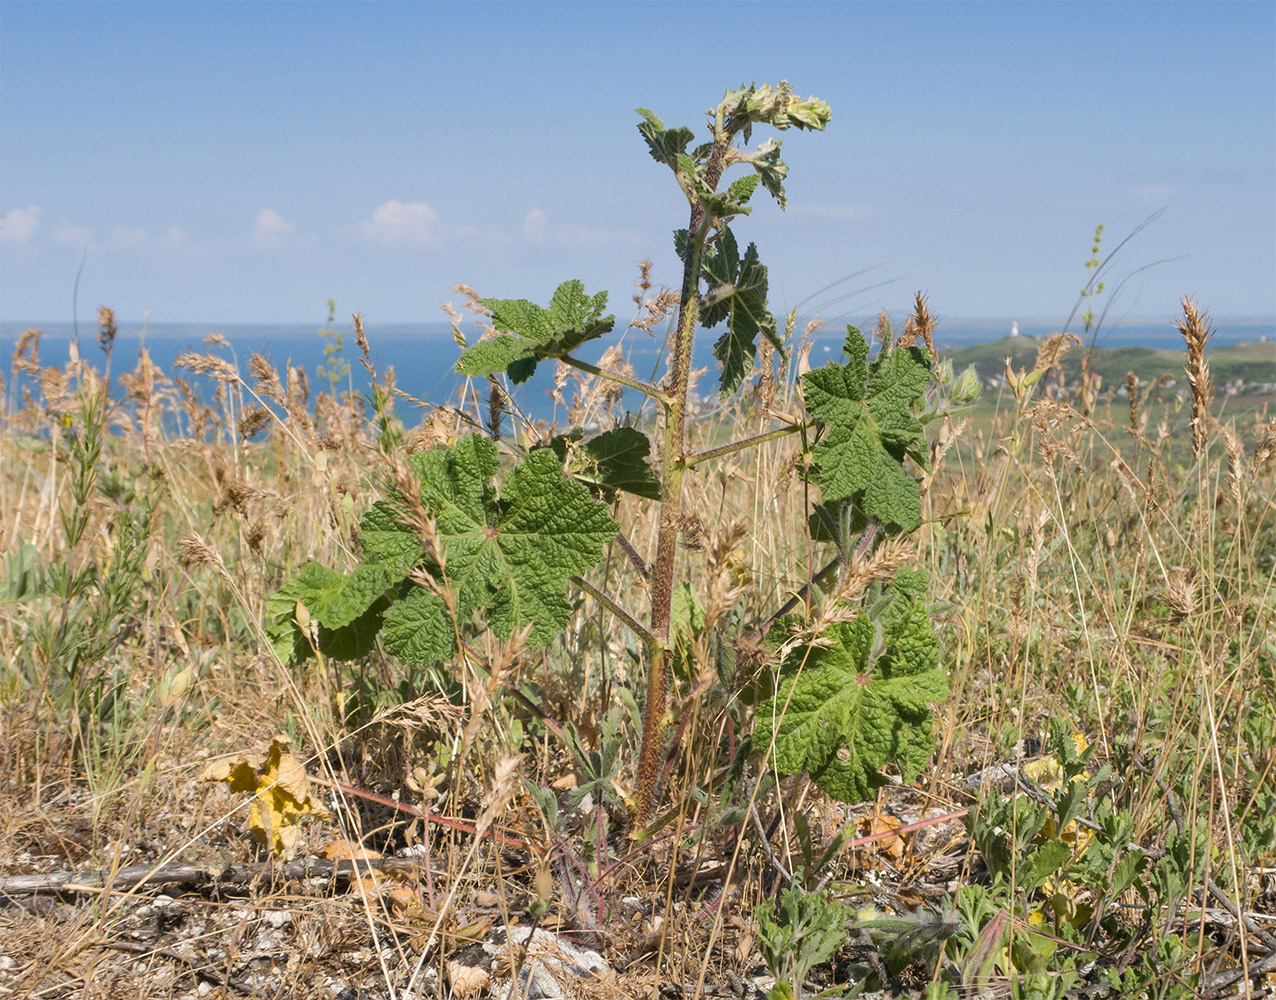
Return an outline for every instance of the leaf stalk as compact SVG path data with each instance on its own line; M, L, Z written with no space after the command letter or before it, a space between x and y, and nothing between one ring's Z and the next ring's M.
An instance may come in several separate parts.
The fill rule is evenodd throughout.
M760 434L744 438L689 456L685 462L687 468L692 468L706 461L717 458L795 433L812 426L810 423L797 423Z
M605 593L580 576L574 576L569 579L573 584L593 597L626 625L646 644L650 645L654 640L653 634L620 605Z
M564 354L559 358L563 363L593 375L638 391L666 406L668 405L667 395L657 386L651 383L602 368L568 354Z

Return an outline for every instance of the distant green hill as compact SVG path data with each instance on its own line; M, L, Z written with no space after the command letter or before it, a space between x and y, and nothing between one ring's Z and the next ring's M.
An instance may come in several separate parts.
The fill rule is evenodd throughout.
M1105 387L1123 384L1130 370L1143 382L1152 381L1165 374L1182 378L1185 352L1126 346L1114 348L1096 347L1091 358L1090 370L1102 375ZM1276 342L1249 342L1234 344L1206 352L1215 384L1241 379L1248 383L1276 383ZM1027 335L943 351L959 371L972 363L982 379L990 379L1004 374L1004 358L1009 356L1014 369L1030 368L1035 361L1040 341ZM1070 381L1079 377L1082 347L1073 345L1062 362L1066 377Z

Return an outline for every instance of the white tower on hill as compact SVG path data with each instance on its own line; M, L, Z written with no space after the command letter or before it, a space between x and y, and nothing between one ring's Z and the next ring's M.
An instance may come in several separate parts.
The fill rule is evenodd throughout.
M1011 330L1009 336L1012 337L1020 337L1019 325L1017 321L1012 321Z

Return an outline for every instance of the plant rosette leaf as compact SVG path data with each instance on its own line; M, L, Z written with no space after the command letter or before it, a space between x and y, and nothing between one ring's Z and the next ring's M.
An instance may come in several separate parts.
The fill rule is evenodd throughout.
M838 900L831 900L826 891L806 892L796 877L795 882L782 892L778 901L769 899L758 905L754 912L758 925L759 945L766 963L778 981L767 997L775 999L793 997L792 984L801 984L812 968L829 960L846 940L846 927L852 916L851 907Z
M894 761L906 781L912 781L929 759L933 746L931 705L947 698L947 680L938 663L938 646L927 609L918 597L897 593L877 623L865 615L829 626L818 645L801 645L788 654L781 666L775 695L759 707L757 745L765 747L774 739L773 763L782 774L808 773L816 784L835 799L852 803L871 800L877 788L887 783L881 768Z
M312 795L304 765L292 753L288 736L280 735L273 738L260 759L255 762L244 756L216 762L208 766L200 776L200 780L226 782L232 791L252 793L254 797L248 825L255 838L277 855L289 855L295 850L301 819L309 815L329 822L332 817Z
M580 280L570 280L558 286L547 308L523 299L483 299L482 304L491 312L492 324L500 335L480 342L464 351L456 366L459 375L481 376L503 371L516 383L523 383L532 376L539 361L563 356L582 344L606 334L614 327L615 316L602 316L607 300L606 291L588 297Z
M930 386L931 361L919 347L896 348L868 362L868 345L858 330L850 326L843 351L847 363L830 364L802 376L807 409L825 430L815 447L816 476L827 501L853 497L866 514L909 531L921 522L921 505L918 484L902 465L906 455L927 470L928 448L923 426L913 411Z

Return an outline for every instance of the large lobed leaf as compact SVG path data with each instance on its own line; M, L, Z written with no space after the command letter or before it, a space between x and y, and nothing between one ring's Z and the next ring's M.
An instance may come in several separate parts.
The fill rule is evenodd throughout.
M731 229L723 225L716 240L705 249L702 260L702 276L707 286L700 312L700 324L709 330L726 320L726 329L713 348L713 354L722 365L720 389L725 397L736 391L752 370L759 334L766 337L781 354L785 347L778 333L775 319L768 309L768 269L760 263L757 247L751 242L742 258ZM676 253L685 261L688 248L687 230L678 230L674 233Z
M578 429L569 434L555 436L549 444L561 461L567 462L569 473L588 488L593 495L611 503L615 501L617 490L654 500L660 499L661 483L649 464L650 442L646 435L633 427L620 427L603 432L580 444L582 432Z
M581 281L573 280L562 283L556 290L548 307L543 307L524 299L483 299L483 305L490 310L493 326L502 336L479 342L463 351L455 370L462 375L479 376L505 371L515 383L524 382L532 376L539 361L563 356L582 344L609 332L614 326L614 316L602 316L607 300L606 291L588 297Z
M529 645L544 646L565 627L572 611L566 592L568 577L590 570L618 529L604 505L592 497L586 486L565 477L561 459L550 449L537 449L510 470L499 490L493 480L501 468L496 446L476 433L448 450L417 453L408 459L420 479L422 503L433 518L445 571L428 559L419 538L395 513L403 498L394 495L373 505L363 518L359 536L365 563L349 574L339 574L313 561L296 574L267 602L268 634L283 661L295 664L311 655L314 635L320 652L338 660L367 655L379 633L388 651L410 665L430 665L455 651L457 629L483 610L488 625L504 639L530 625ZM408 579L414 569L432 576L441 591L451 591L454 616L441 595Z
M549 448L534 451L508 473L499 495L491 481L500 466L495 444L480 435L471 435L449 450L419 453L409 459L420 477L423 503L433 517L447 575L440 582L454 593L458 620L465 620L478 608L486 609L487 622L503 639L531 623L530 645L543 646L566 626L571 610L566 593L567 578L590 570L619 529L603 504L593 499L585 487L564 477L561 461ZM443 643L443 629L436 622L443 608L416 596L410 605L386 613L387 643L414 662L414 650L433 651Z
M947 680L938 665L938 646L922 599L908 592L914 580L902 590L897 590L877 623L868 615L833 625L824 633L829 645L803 646L789 654L781 666L777 693L758 709L758 744L765 747L774 736L774 764L782 774L806 773L831 796L846 802L868 801L886 780L881 769L893 760L907 781L911 781L927 762L933 748L931 705L947 697Z
M917 483L901 464L906 454L924 468L928 468L927 445L923 426L913 412L930 384L930 361L919 348L897 348L868 363L868 345L857 329L848 326L844 364L830 364L802 376L807 408L824 427L824 434L815 447L817 478L827 501L854 497L867 515L909 530L921 522L921 505Z

